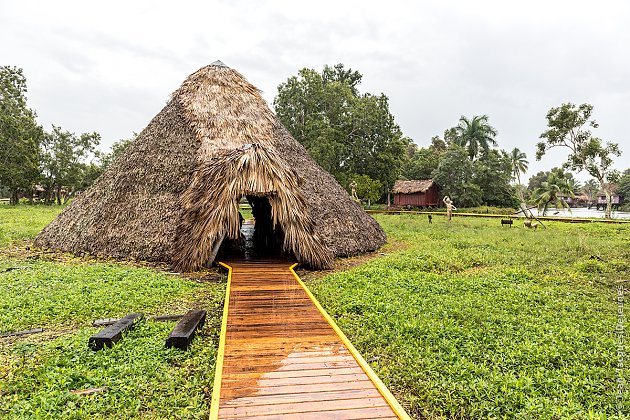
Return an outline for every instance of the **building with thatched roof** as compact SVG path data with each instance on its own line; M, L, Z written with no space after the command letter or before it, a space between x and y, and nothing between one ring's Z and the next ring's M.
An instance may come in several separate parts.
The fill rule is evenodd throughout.
M394 206L405 207L405 206L422 207L436 207L439 205L438 188L431 178L428 180L400 180L396 181L392 190L394 197Z
M168 262L179 270L193 270L212 262L227 241L238 239L240 233L239 200L245 196L252 205L259 237L263 236L261 243L280 245L283 252L293 254L298 261L314 268L330 267L335 256L347 256L375 250L385 242L386 237L382 229L347 193L337 182L314 161L278 120L255 87L236 71L218 61L191 74L174 93L168 103L92 187L83 193L36 237L36 245L70 252Z

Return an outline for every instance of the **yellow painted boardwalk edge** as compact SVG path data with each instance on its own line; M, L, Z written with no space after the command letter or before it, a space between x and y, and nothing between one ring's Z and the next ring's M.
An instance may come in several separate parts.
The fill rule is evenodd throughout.
M411 417L407 414L403 408L368 364L338 326L333 319L329 316L325 310L306 286L294 270L298 263L295 263L289 268L295 278L307 294L317 308L351 353L357 362L376 387L398 417L405 420L411 420Z
M209 419L214 420L218 419L219 408L223 366L227 328L229 303L232 274L232 267L219 261L220 265L228 269L228 278L226 290L226 295L224 305L219 344L215 367L215 373L209 418Z

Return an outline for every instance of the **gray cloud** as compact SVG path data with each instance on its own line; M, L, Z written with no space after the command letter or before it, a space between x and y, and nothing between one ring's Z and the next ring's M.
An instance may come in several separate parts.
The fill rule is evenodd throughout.
M555 152L541 162L534 162L534 146L545 125L546 110L565 101L593 103L600 126L598 136L619 142L625 154L616 165L621 169L629 166L630 140L623 129L630 102L630 56L625 52L630 44L630 6L621 0L597 4L585 1L479 2L358 2L323 1L305 4L288 1L206 1L184 6L169 2L136 1L132 3L116 1L101 5L77 1L50 4L26 0L0 3L0 53L3 63L23 67L29 80L29 104L38 111L40 121L49 126L52 122L72 131L99 131L106 146L143 128L187 75L218 58L240 71L272 101L278 85L303 67L322 69L323 65L341 62L364 74L362 90L389 95L391 109L406 135L422 145L457 122L460 115L487 114L499 131L499 143L504 150L518 147L530 155L530 174L560 164L565 154Z

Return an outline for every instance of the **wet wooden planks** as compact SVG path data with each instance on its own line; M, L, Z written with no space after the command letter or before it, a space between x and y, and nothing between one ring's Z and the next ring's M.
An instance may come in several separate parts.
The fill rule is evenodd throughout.
M348 347L326 319L290 270L290 263L273 261L258 262L227 262L232 269L227 311L227 322L224 326L220 377L215 382L211 418L310 419L356 419L375 418L388 419L399 418L381 390L366 373Z

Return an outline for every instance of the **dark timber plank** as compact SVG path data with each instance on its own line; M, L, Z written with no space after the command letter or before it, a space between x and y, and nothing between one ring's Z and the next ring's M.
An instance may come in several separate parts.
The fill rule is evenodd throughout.
M169 348L174 347L183 350L187 350L191 343L197 329L202 328L204 324L206 316L206 310L189 310L183 317L174 328L167 339L165 345Z
M136 321L144 317L144 315L140 313L134 313L128 315L89 338L88 345L94 350L101 350L106 346L110 348L121 338L124 331L131 329Z
M44 332L44 328L38 328L34 329L18 331L0 334L0 338L1 338L26 335Z

